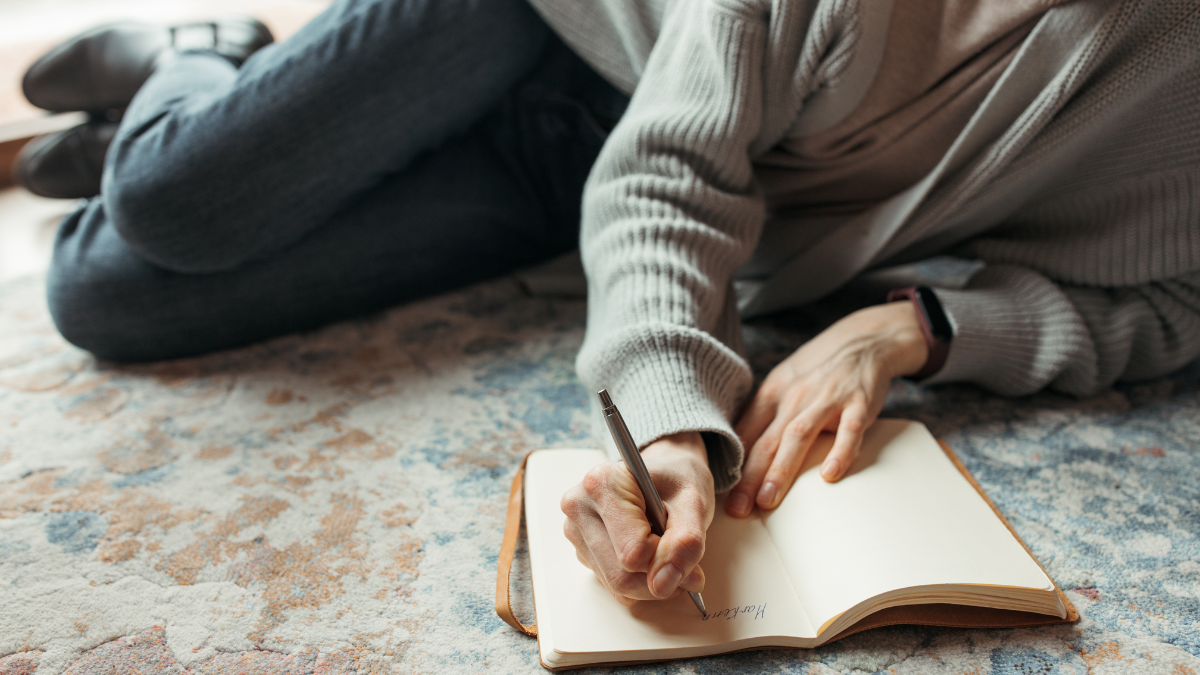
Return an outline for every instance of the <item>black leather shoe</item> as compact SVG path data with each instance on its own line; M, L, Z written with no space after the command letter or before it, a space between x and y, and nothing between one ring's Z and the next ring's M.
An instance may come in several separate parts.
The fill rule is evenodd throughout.
M67 130L36 138L25 146L16 158L14 172L17 182L33 193L44 197L66 199L90 198L99 194L105 155L119 126L119 122L95 120Z
M32 65L23 78L23 88L26 98L37 107L56 112L79 111L97 112L127 107L138 90L151 75L162 57L169 52L212 51L239 65L254 52L273 41L273 36L264 24L249 17L232 17L209 22L166 26L128 22L106 25L86 31L51 50Z

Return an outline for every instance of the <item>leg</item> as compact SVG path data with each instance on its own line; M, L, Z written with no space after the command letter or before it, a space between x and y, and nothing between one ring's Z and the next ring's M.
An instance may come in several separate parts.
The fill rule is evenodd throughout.
M286 42L260 50L238 70L212 54L185 54L162 66L136 96L109 153L102 189L103 210L123 239L141 256L165 269L186 272L225 271L288 246L331 218L356 196L408 164L419 154L474 125L534 66L547 41L549 30L523 0L340 0Z
M98 197L67 220L60 231L49 279L49 302L55 322L68 340L107 359L135 361L180 357L239 345L365 313L491 277L543 260L576 247L580 196L584 180L605 138L584 105L557 89L535 81L504 98L497 110L468 133L419 158L407 169L392 175L292 246L232 270L205 274L183 274L165 270L146 261L121 238ZM599 97L582 95L592 109L618 116L623 97L601 84ZM578 61L553 77L577 85L594 76Z

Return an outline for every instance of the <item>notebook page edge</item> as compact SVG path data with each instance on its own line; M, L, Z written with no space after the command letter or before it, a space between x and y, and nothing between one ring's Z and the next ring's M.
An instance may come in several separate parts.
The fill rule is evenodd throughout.
M534 597L535 620L538 625L538 643L539 657L543 665L553 664L557 653L554 647L553 628L554 623L552 604L543 599L539 604L536 589L541 579L543 588L547 587L549 571L539 561L540 557L535 551L544 552L548 550L544 544L538 545L543 540L545 519L550 516L535 506L538 492L537 483L538 467L542 464L546 448L533 451L526 468L524 492L523 496L532 582L531 586ZM601 458L605 457L603 451L594 449L568 449L555 451L562 452L593 453Z

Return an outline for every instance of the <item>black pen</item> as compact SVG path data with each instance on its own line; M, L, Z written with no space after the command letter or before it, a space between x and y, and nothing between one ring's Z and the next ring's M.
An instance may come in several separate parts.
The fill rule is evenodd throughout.
M647 468L620 413L605 388L598 392L606 423L627 468L635 479L647 503L647 516L653 532L661 536L665 531L667 516L666 508L652 481ZM700 593L689 592L691 599L703 616L708 615Z

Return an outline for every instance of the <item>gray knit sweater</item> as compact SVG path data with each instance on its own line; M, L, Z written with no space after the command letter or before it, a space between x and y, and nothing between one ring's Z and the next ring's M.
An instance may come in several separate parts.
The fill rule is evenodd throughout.
M779 208L757 178L761 159L790 138L827 128L851 112L879 62L871 38L889 18L889 0L773 0L533 0L534 6L573 48L616 85L634 93L630 107L601 153L585 191L581 249L589 284L588 329L576 366L586 384L611 390L640 445L676 431L703 430L719 491L739 478L743 450L730 425L752 388L751 373L741 353L739 317L814 301L869 269L949 252L988 263L964 288L938 292L956 332L950 355L934 382L969 381L1006 395L1023 395L1048 387L1083 397L1121 380L1156 378L1200 355L1200 4L1193 0L1074 0L1047 12L941 163L921 183L868 211L824 226ZM769 265L746 274L759 242L770 240Z

